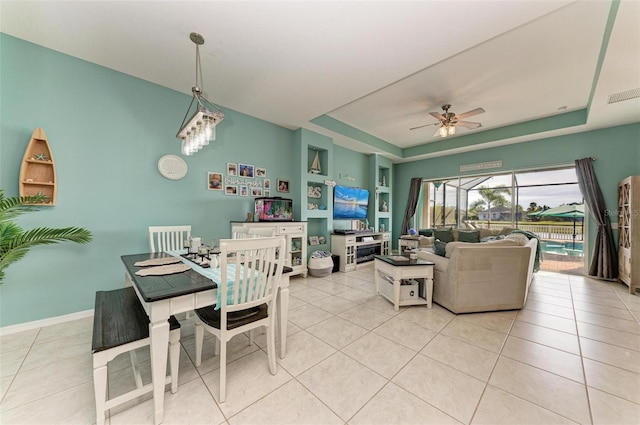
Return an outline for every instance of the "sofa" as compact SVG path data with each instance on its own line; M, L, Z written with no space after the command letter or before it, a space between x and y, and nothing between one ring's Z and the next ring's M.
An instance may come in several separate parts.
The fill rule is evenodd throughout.
M454 241L446 244L445 256L435 254L432 249L417 249L418 258L434 262L434 282L433 301L455 313L464 313L519 309L523 307L526 301L529 286L533 277L538 240L534 237L530 239L522 234L511 234L502 239L479 243L473 243Z

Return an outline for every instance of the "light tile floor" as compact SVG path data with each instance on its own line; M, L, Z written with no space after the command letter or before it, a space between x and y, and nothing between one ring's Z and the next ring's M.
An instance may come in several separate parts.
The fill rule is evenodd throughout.
M460 315L455 315L437 305L402 308L396 313L389 302L374 294L372 266L348 274L337 273L325 278L292 278L288 353L275 376L269 374L263 336L252 347L245 336L234 338L229 349L226 403L218 404L219 359L213 356L213 338L206 339L203 365L195 369L193 324L184 320L182 330L179 389L177 394L165 393L165 424L471 424L640 424L640 296L630 295L625 285L598 281L579 276L540 272L536 275L524 310ZM89 318L1 337L0 423L5 424L95 424L90 348L93 319ZM152 403L149 396L135 403L112 410L108 424L152 424ZM118 357L110 366L110 391L115 395L134 386L127 357ZM143 380L149 381L148 351L138 357L143 360Z

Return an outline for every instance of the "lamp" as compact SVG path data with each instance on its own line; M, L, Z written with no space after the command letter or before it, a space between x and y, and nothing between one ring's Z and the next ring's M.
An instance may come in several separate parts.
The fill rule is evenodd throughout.
M437 129L437 134L442 137L446 137L449 135L453 135L456 133L456 129L454 125L455 124L444 124L444 122L438 130Z
M200 70L201 66L200 61L199 46L205 43L202 35L193 32L189 35L191 40L196 46L196 80L195 85L192 89L192 97L191 101L176 137L182 141L181 152L189 157L216 139L216 127L224 118L224 114L220 108L205 98L197 84L201 79ZM197 106L191 117L187 120L195 101Z

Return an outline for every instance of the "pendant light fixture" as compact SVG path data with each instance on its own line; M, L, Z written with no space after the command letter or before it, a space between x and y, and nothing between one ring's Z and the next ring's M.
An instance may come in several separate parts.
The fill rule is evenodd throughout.
M182 141L182 145L181 150L184 155L190 156L197 152L205 146L214 141L216 137L216 127L224 118L224 114L220 108L205 98L198 84L203 82L200 73L201 64L200 61L199 46L204 44L204 39L202 35L193 32L189 35L191 40L196 46L196 78L195 85L192 89L192 99L176 137ZM187 120L195 101L196 107L190 118Z

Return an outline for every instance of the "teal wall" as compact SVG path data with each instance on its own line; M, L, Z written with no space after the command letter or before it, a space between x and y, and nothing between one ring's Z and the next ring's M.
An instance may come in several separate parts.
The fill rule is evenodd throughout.
M544 139L430 159L395 165L394 196L393 210L395 217L403 217L406 205L411 177L435 178L479 174L477 173L460 173L459 165L479 163L497 160L502 160L502 167L486 171L496 172L543 167L560 164L573 164L574 160L587 157L595 157L594 168L604 195L608 210L615 211L617 207L617 183L628 175L640 175L640 123ZM592 249L595 227L591 219L589 229L589 253ZM394 235L400 234L401 219L397 218L393 223ZM617 216L613 215L610 220L617 223Z
M32 132L37 127L43 128L51 145L57 169L58 189L57 205L21 217L19 223L26 229L38 226L58 227L81 226L93 231L94 240L90 245L63 244L33 248L25 258L7 268L5 282L0 287L0 327L92 309L96 290L122 287L124 280L120 255L148 251L147 225L192 224L194 234L208 239L230 237L230 220L244 220L248 211L253 211L253 197L230 197L207 189L207 171L226 172L226 162L242 162L266 168L273 187L277 178L292 180L293 131L225 108L225 118L219 127L217 141L194 156L185 158L190 170L183 180L173 181L163 178L157 170L157 160L164 154L180 154L180 142L174 137L190 102L189 96L0 33L0 186L7 196L17 196L20 165Z
M334 158L333 178L338 185L365 188L369 189L368 184L369 171L368 168L368 156L361 154L339 146L334 146L333 150ZM348 179L347 176L351 177L355 180Z
M0 186L8 197L17 195L19 170L24 152L34 128L41 127L46 131L56 161L58 185L57 205L21 217L18 223L26 229L38 226L56 227L81 226L93 231L94 240L90 245L62 244L32 249L27 256L7 269L4 284L0 286L0 327L87 310L93 307L95 291L120 287L124 283L120 255L148 251L147 225L192 224L194 234L208 239L229 237L229 220L242 220L253 207L253 198L233 197L207 190L206 178L209 171L225 172L227 162L242 162L265 168L273 186L277 179L287 179L295 187L294 131L224 108L225 118L218 130L218 140L194 156L185 158L190 170L184 180L172 181L163 178L157 170L157 160L164 154L180 154L179 142L174 137L190 100L189 96L0 33ZM398 236L411 177L459 176L458 165L501 159L505 170L547 166L589 156L598 157L594 164L610 209L616 206L615 184L624 176L640 174L640 124L625 126L395 165L393 188L393 233ZM367 188L369 173L367 156L335 145L333 178L338 184ZM300 200L296 190L288 195L299 205ZM273 189L271 195L282 195Z

